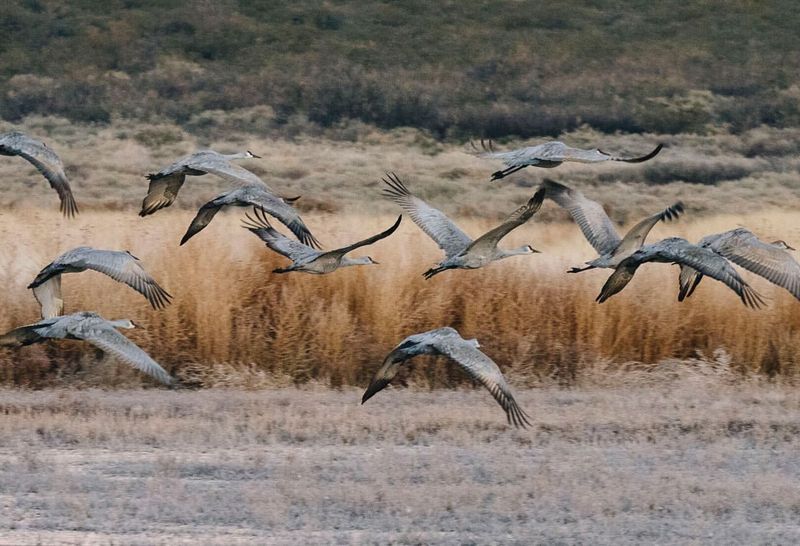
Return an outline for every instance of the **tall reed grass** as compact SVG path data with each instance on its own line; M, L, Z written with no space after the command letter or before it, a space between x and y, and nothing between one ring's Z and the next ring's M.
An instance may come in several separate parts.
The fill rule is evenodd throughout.
M517 381L530 384L552 380L568 384L578 381L586 370L640 368L669 358L725 358L743 374L761 373L794 377L800 370L800 304L786 292L748 273L746 277L771 303L758 312L745 308L730 290L708 278L689 301L677 303L677 267L665 265L645 265L627 289L602 306L593 301L611 270L566 275L565 270L595 256L573 224L531 222L510 235L504 245L532 243L542 254L512 258L475 271L448 271L426 282L420 274L440 258L437 248L406 217L395 235L353 255L371 255L380 265L347 268L326 276L270 273L285 262L240 226L243 209L221 213L207 229L181 248L177 244L193 214L170 208L144 220L129 212L85 212L72 222L56 216L52 210L26 209L0 215L0 306L0 329L4 330L38 320L38 306L26 285L54 256L81 244L132 251L175 299L165 311L153 311L140 295L94 271L63 276L66 311L93 310L108 318L132 317L142 328L125 333L179 378L202 385L260 386L266 384L319 381L335 386L365 384L386 353L406 335L447 324L480 341L484 351ZM67 382L112 385L140 382L138 374L101 357L86 344L61 341L0 352L0 383L38 386ZM716 217L657 226L651 240L673 234L695 238L743 224L765 236L800 241L800 215L779 212L740 217ZM327 247L342 245L386 228L393 219L388 216L306 214L307 223ZM450 385L464 379L462 373L422 358L411 379L422 384ZM492 225L490 220L460 220L466 232L477 235Z

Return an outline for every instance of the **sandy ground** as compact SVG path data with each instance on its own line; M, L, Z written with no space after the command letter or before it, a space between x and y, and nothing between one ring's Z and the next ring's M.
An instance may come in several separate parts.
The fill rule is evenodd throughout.
M507 428L502 412L482 390L423 392L392 388L361 407L358 391L298 390L168 392L156 390L106 391L3 391L0 397L0 544L178 544L545 543L730 544L795 543L800 541L800 462L796 455L800 442L800 394L793 388L747 384L724 386L705 379L624 388L542 389L520 392L517 397L533 418L534 426L526 431Z

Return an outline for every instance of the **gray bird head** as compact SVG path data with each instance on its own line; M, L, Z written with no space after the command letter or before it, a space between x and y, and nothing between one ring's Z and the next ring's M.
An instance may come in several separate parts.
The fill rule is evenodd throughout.
M246 152L246 157L251 158L261 158L261 156L259 156L248 150Z

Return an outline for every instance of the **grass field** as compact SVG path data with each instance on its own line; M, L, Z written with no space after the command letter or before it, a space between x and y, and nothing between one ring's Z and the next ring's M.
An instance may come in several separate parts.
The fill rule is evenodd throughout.
M505 244L511 247L531 242L542 254L512 258L476 271L448 271L426 282L421 274L440 258L438 250L407 217L395 235L355 255L371 255L380 265L349 268L327 276L271 274L272 269L286 263L240 226L244 209L223 213L183 248L177 244L193 213L171 208L143 221L134 213L87 211L73 221L63 220L52 210L34 209L0 216L0 253L10 261L0 275L1 330L37 321L39 307L26 286L42 267L62 252L79 245L131 250L174 297L174 303L164 311L152 311L143 297L96 272L64 275L65 311L94 310L109 318L130 317L143 327L126 333L176 376L198 385L254 388L320 380L332 386L365 384L387 352L408 334L452 324L466 336L479 338L485 351L506 371L528 386L551 382L579 385L585 378L625 370L645 370L665 359L726 360L743 375L757 373L795 378L800 370L797 301L788 293L747 272L744 276L769 300L766 309L748 310L723 284L706 279L691 299L677 303L677 268L665 264L644 266L627 289L601 306L593 301L611 271L602 270L567 276L565 270L595 256L575 225L533 221L512 233ZM90 386L141 385L139 373L105 359L83 343L63 341L0 352L0 381L6 384L40 386L70 384ZM743 223L764 237L800 241L797 213L766 211L745 216L691 217L655 227L652 238L678 234L693 240ZM395 218L388 216L306 213L306 222L327 246L336 246L385 229ZM463 374L423 358L411 379L423 385L451 386L463 380ZM482 233L495 221L475 218L460 221L468 233Z
M0 480L2 499L0 544L330 544L426 543L759 544L792 543L800 540L796 519L800 506L800 467L797 460L800 399L796 389L753 382L730 384L725 370L697 369L658 374L658 381L607 388L521 390L518 397L533 419L532 430L509 430L499 409L483 390L418 392L390 389L361 407L357 390L211 390L195 392L64 390L0 392Z

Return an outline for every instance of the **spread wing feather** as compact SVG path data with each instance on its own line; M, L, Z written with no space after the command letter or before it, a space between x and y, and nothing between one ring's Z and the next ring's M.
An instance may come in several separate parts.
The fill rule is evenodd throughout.
M144 351L106 322L94 324L89 328L75 328L69 330L76 338L85 340L103 350L116 356L128 364L167 385L172 383L173 379L163 368Z
M490 393L507 414L508 421L515 426L524 428L530 424L528 416L518 405L501 371L493 361L479 350L459 337L455 339L446 339L434 345L441 353L449 357L459 365L475 380L482 384Z
M543 183L547 197L566 210L578 225L587 240L600 255L612 253L622 241L613 224L601 205L594 201L588 199L580 192L547 178Z
M386 178L382 178L388 187L383 190L384 196L398 204L411 218L445 253L448 258L457 255L469 246L473 241L441 211L430 206L426 202L410 193L401 180L393 173L388 173Z

